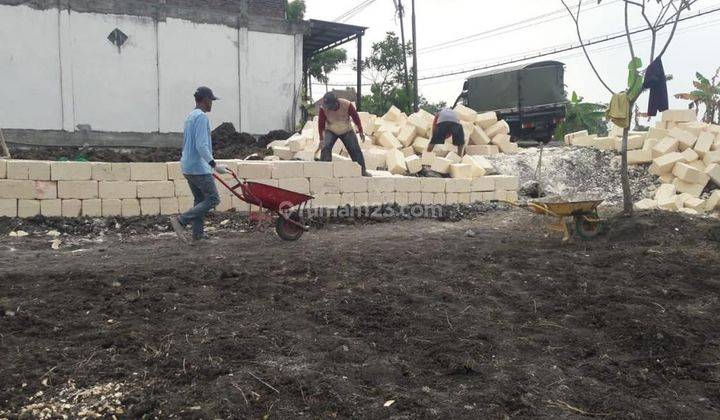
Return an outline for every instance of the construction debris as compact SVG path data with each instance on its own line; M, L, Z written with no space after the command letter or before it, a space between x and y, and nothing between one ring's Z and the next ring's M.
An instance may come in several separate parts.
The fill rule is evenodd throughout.
M697 121L693 110L668 110L663 113L662 120L647 132L631 132L628 141L628 161L630 165L645 165L649 173L658 178L663 183L651 195L636 202L635 208L645 210L658 209L685 213L695 215L720 211L720 126ZM604 150L622 150L621 130L613 130L610 137L597 137L584 131L570 134L565 137L565 144Z
M454 178L479 178L492 171L492 165L485 159L489 155L518 153L517 144L511 142L508 123L498 119L494 112L480 114L469 108L458 104L455 109L464 128L467 155L463 158L457 155L457 148L449 139L434 148L433 152L427 152L431 137L434 115L423 110L408 116L393 105L382 118L364 111L359 113L366 136L366 142L360 142L368 170L385 170L395 175L414 175L424 173L423 168ZM268 148L272 149L275 159L312 161L319 157L320 136L316 119L305 124L301 132L285 140L275 141L268 144ZM333 150L333 160L350 160L342 142L337 142Z

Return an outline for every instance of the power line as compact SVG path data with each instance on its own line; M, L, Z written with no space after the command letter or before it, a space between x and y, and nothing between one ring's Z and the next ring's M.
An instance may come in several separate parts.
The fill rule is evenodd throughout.
M541 15L533 17L491 29L482 32L443 42L419 49L418 53L428 53L473 42L505 34L514 32L563 18L566 16L567 11L563 8ZM601 7L605 7L619 2L621 0L614 0L604 4L597 4L593 7L585 10L590 11ZM596 0L586 0L583 5L594 3ZM576 5L573 9L577 9Z
M355 16L368 7L373 4L377 0L364 0L364 1L352 8L336 18L334 22L346 22L350 19Z
M419 80L428 80L479 71L495 68L528 60L539 58L577 49L582 48L581 44L571 44L570 46L557 49L551 51L541 52L529 55L519 56L516 58L486 66L463 70L454 71L442 74L420 77ZM611 41L626 36L625 32L612 35L608 35L584 43L585 47ZM680 22L697 18L720 11L720 8L717 8L703 12L699 12L694 15L679 19ZM631 35L649 31L649 27L642 29L637 29L630 32Z

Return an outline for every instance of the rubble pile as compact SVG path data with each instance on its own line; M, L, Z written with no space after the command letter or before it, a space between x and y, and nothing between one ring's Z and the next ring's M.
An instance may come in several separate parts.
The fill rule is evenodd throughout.
M434 116L423 110L408 116L393 106L382 118L364 111L359 113L366 136L366 141L360 143L368 170L385 170L395 175L417 175L423 173L425 169L454 178L478 178L492 172L492 166L485 157L490 155L518 153L518 145L511 142L508 123L498 119L494 112L480 114L469 108L459 104L455 108L465 131L466 155L461 158L457 153L457 149L448 138L444 144L436 146L432 152L427 151L430 141ZM320 138L316 119L306 124L302 131L286 140L272 142L267 146L273 150L274 159L312 161L319 157ZM350 160L344 148L342 142L338 141L333 150L333 160Z
M670 110L663 112L661 121L647 132L631 132L628 141L628 164L633 165L648 165L648 172L659 179L662 183L652 196L640 200L635 204L636 208L645 210L657 209L682 212L695 215L720 211L720 126L698 122L694 110ZM566 144L583 147L591 147L603 150L621 150L622 143L620 130L613 130L612 137L599 137L590 135L585 131L570 134L565 137Z

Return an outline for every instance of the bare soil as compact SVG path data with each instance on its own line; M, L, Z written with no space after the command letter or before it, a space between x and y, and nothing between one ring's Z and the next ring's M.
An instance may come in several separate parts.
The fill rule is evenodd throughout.
M351 225L330 224L312 231L296 243L284 243L268 231L218 229L216 243L193 247L182 246L169 233L62 235L60 250L50 249L50 237L35 232L26 238L0 238L0 417L19 417L100 415L136 418L579 418L591 415L612 418L717 418L720 407L720 265L717 221L662 213L644 213L631 220L616 219L609 233L593 241L561 244L557 233L547 233L538 218L516 210L487 212L455 223L427 220Z

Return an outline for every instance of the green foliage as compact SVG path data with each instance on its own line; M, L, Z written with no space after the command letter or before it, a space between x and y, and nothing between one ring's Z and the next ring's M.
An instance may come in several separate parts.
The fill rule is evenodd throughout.
M447 107L447 103L443 101L436 103L432 103L428 102L426 98L420 95L419 100L420 104L419 105L420 108L432 114L436 114L438 112L442 109Z
M720 124L720 81L717 80L720 78L720 68L718 68L714 77L709 79L698 72L696 74L697 81L693 81L694 90L689 93L682 93L674 96L680 99L689 100L693 102L696 108L701 104L705 105L705 114L703 118L704 122L709 123Z
M555 139L562 139L567 134L587 129L590 134L607 135L607 123L605 119L605 112L608 106L601 104L583 102L583 98L573 92L570 100L566 108L566 116L565 121L557 126L555 133Z
M347 52L343 49L335 48L317 54L310 58L307 63L310 76L322 83L327 84L329 80L329 74L337 69L339 65L347 61Z
M294 21L303 21L306 9L305 0L294 0L290 2L286 1L286 14L287 20Z
M409 114L412 108L413 98L407 92L404 85L404 58L402 45L398 36L393 32L387 32L384 40L373 44L371 54L362 64L362 71L369 74L373 81L371 89L371 95L363 96L363 110L382 116L392 104ZM407 43L406 50L409 58L412 54L413 50L412 43ZM411 69L410 79L413 77Z

